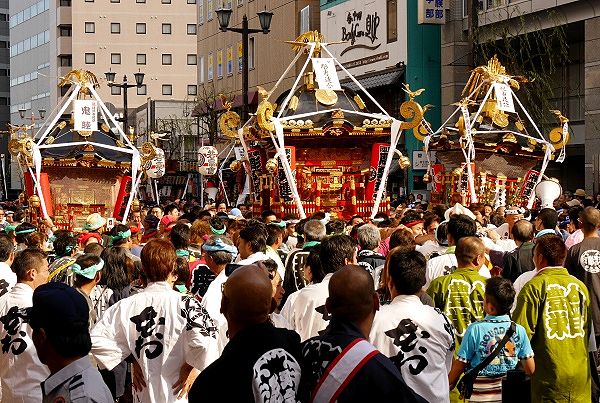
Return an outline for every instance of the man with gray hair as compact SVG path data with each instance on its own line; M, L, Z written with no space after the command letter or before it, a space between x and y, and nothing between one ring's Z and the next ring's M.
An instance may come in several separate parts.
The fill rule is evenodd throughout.
M374 224L364 224L358 227L357 232L358 243L360 247L357 257L358 264L364 267L373 277L376 285L378 283L379 275L385 263L386 257L376 252L381 242L381 237L379 229Z
M285 268L285 275L283 285L285 293L282 302L283 305L290 294L303 288L306 284L304 279L303 272L306 261L311 249L320 244L322 240L326 238L326 229L325 224L318 220L312 219L307 221L303 228L304 236L304 243L302 249L296 250L290 253L286 259Z

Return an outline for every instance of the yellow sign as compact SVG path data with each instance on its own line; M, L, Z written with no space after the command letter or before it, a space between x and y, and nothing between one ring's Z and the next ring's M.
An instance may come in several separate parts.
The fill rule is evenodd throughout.
M242 42L238 42L237 50L238 68L238 72L242 72L243 66L243 51Z
M223 53L222 49L219 49L217 52L217 78L219 78L219 79L223 77Z
M232 46L228 46L227 51L227 74L228 76L233 74L233 48Z

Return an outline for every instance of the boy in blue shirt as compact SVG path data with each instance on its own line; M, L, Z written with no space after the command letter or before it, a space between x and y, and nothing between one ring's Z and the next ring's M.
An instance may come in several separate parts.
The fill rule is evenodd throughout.
M515 291L510 280L499 277L493 277L486 282L484 308L487 315L483 320L472 323L467 329L456 358L454 360L449 376L450 390L454 388L461 374L475 367L494 351L496 344L502 340L511 323L509 315L515 296ZM501 386L502 378L508 370L515 369L520 361L527 376L535 371L534 354L524 328L517 324L515 332L498 355L494 358L492 362L480 371L474 384L473 393L469 401L474 402L482 401L489 402L502 401L501 392Z

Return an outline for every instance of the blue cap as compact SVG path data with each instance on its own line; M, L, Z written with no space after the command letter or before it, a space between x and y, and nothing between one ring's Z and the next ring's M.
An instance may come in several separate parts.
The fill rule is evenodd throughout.
M31 308L30 321L32 329L41 328L59 333L63 332L68 333L71 328L77 324L87 324L89 320L89 307L83 295L73 288L63 283L57 282L50 282L36 288L33 295L33 307Z

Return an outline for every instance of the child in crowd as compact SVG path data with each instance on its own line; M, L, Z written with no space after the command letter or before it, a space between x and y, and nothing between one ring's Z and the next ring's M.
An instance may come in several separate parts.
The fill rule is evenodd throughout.
M475 367L494 351L495 347L502 339L511 325L509 313L515 297L515 292L510 280L499 277L493 277L486 282L484 306L486 316L483 320L472 323L466 331L457 356L454 360L449 376L450 389L453 389L462 373ZM525 373L529 376L535 371L534 354L524 328L517 324L515 331L499 354L493 359L491 363L480 371L474 385L470 402L502 402L501 392L502 380L508 370L515 369L520 362Z

